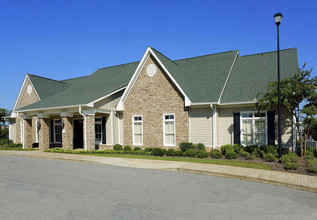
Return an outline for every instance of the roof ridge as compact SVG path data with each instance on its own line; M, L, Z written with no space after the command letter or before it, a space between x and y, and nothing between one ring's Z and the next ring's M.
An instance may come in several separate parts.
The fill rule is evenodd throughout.
M90 75L86 76L84 76L72 78L67 78L69 79L60 80L63 81L72 80L82 78L89 77Z
M229 71L226 79L222 90L218 99L218 103L221 103L221 99L224 91L227 85L227 83L231 75L232 70L233 70L236 60L237 56L238 58L239 53L237 50L236 56L235 56L230 69Z
M133 62L132 62L121 64L116 65L107 67L100 68L95 71L95 72L102 69L112 68L115 67L122 66L134 63L138 63L140 61L135 61Z
M179 64L176 63L168 57L155 49L156 48L151 47L150 48L161 55L166 58L173 63L177 65Z
M179 61L191 59L199 58L207 56L217 55L227 53L240 51L238 49L236 50L234 50L222 52L210 54L202 55L193 57L185 58L174 60L175 61Z
M265 54L278 52L275 50L275 51L271 51L259 53L252 54L240 56L241 57L253 56ZM297 47L293 47L295 48L289 48L280 50L280 51L284 51L297 49Z
M66 84L68 84L62 81L52 79L40 76L32 74L27 73L28 76L33 76L44 79L49 80L60 83Z

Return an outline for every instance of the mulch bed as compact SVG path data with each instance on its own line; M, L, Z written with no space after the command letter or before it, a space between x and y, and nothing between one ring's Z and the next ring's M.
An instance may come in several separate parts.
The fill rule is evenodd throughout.
M300 158L299 161L300 166L299 167L297 170L288 170L284 169L284 164L276 162L267 162L260 158L257 158L253 160L244 160L243 158L239 158L235 160L242 161L247 161L259 163L266 164L270 166L274 171L279 171L293 173L308 175L315 176L317 177L317 173L311 173L306 170L307 167L306 162L304 159ZM228 160L224 158L223 158L222 160Z

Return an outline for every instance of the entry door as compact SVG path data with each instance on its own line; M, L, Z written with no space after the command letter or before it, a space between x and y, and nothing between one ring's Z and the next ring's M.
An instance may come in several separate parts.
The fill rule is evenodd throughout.
M73 133L73 147L74 149L78 148L82 148L84 147L83 144L83 120L81 119L76 119L78 120L74 120Z

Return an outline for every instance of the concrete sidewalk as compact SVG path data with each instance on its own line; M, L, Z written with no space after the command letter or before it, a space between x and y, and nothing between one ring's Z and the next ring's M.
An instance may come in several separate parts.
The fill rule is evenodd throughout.
M258 169L237 167L220 165L196 163L172 161L153 160L125 158L107 157L72 154L48 153L41 151L0 151L0 155L22 156L25 157L61 160L67 160L81 162L100 164L135 168L152 169L176 171L186 172L209 175L247 180L277 185L309 191L313 192L317 192L317 177L276 171L262 170Z

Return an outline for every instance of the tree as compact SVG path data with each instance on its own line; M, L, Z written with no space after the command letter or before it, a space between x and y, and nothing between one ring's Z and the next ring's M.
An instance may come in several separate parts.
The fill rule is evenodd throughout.
M7 109L4 109L0 108L0 139L7 139L8 137L8 129L5 125L6 121L5 117L8 116L9 113Z
M304 107L302 110L302 114L304 114L303 124L304 124L303 136L304 140L303 139L304 147L304 156L306 156L306 142L308 137L311 133L311 129L315 126L317 125L317 120L315 117L316 113L317 115L317 110L316 106L312 105L311 105Z
M303 151L303 144L304 140L300 130L300 119L305 120L308 116L305 114L309 111L305 108L312 106L317 107L316 96L317 98L316 88L317 90L317 77L311 77L312 69L308 70L304 69L306 65L305 63L302 68L299 68L295 74L291 77L281 80L280 84L281 96L281 105L286 107L290 114L295 118L296 122L296 128L299 135L301 158L307 153ZM257 101L256 105L258 109L264 108L266 109L270 109L278 104L278 85L277 80L273 82L269 82L267 86L267 91L264 93L259 93L257 97Z

